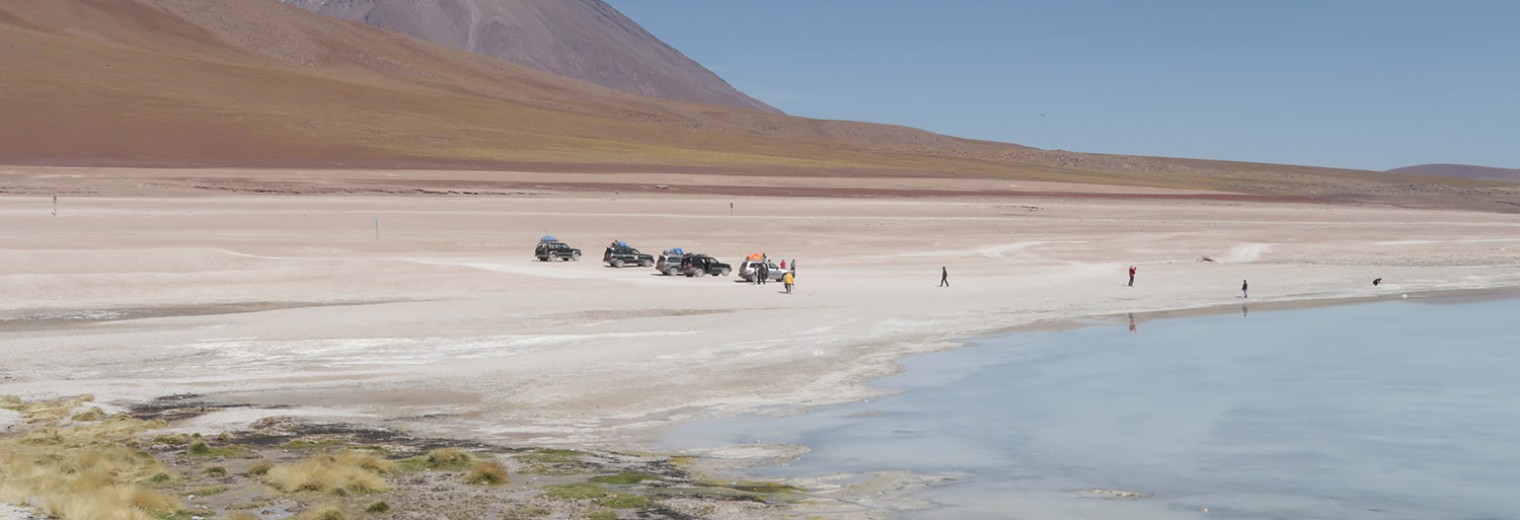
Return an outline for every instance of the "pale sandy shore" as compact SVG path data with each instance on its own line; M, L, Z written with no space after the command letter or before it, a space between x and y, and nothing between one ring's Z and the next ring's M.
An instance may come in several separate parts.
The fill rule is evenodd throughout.
M1238 200L1085 198L1065 196L778 197L648 191L556 190L543 175L522 174L526 188L489 196L261 195L187 188L160 197L134 173L94 191L57 179L63 197L55 217L47 176L10 172L0 178L26 194L0 196L0 394L40 397L88 393L121 405L183 392L272 408L227 409L195 419L186 428L234 428L266 415L289 415L389 425L422 433L505 442L639 448L673 422L710 414L785 411L870 397L870 380L892 372L900 355L953 347L964 339L1022 326L1118 314L1276 302L1389 297L1429 291L1520 286L1520 215ZM653 254L675 245L735 263L751 251L800 262L796 294L719 278L669 278L645 268L612 269L598 263L603 246L617 238ZM973 190L1009 189L993 181L831 179L818 185ZM544 233L586 250L581 262L539 263L529 254ZM692 177L617 176L618 183L693 183ZM1085 187L1021 184L1011 189L1068 193ZM1135 287L1124 286L1127 266L1140 267ZM941 266L949 268L951 288L938 287ZM1239 297L1242 278L1252 283L1249 301ZM794 177L777 184L809 186Z

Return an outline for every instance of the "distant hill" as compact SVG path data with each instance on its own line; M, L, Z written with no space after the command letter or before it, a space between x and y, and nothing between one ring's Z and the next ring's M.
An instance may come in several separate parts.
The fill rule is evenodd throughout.
M1437 163L1411 166L1387 170L1388 172L1415 175L1471 179L1499 180L1520 182L1520 169L1511 169L1481 166L1456 164L1441 164Z
M1260 195L1434 207L1458 207L1520 212L1520 188L1495 182L1301 166L1070 152L951 137L902 126L822 120L638 95L322 15L273 0L0 0L0 165L299 168L319 183L326 168L386 168L614 172L693 172L742 175L971 177L1210 190Z
M735 89L714 73L677 51L601 0L281 0L319 13L372 26L462 50L503 59L532 68L590 82L626 92L667 99L773 112L779 111Z

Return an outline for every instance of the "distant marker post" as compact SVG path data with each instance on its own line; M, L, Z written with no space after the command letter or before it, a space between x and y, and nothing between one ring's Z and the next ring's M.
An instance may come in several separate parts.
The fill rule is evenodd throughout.
M58 213L58 198L55 194L53 197L53 208L52 215L56 217Z
M732 217L734 214L734 203L732 202L730 202L730 216Z
M379 241L380 237L380 218L376 216L375 223L375 240Z

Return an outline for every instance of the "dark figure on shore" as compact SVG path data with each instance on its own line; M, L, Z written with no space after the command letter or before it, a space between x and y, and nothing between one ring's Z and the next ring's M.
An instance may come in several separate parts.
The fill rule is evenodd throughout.
M758 269L759 281L757 282L761 285L765 285L768 281L769 271L768 266L763 260Z
M940 287L949 287L948 278L948 272L946 267L942 266L942 276L940 284Z
M1372 285L1376 287L1380 285L1382 280L1382 278L1377 278L1372 281Z
M1137 270L1137 267L1131 266L1129 269L1129 277L1128 286L1132 287L1134 283Z
M1244 279L1242 282L1241 290L1244 298L1248 298L1248 282Z

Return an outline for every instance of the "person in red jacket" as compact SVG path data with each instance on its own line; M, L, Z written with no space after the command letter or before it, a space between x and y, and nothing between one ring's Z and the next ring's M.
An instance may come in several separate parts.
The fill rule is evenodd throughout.
M1128 286L1133 286L1137 270L1138 267L1133 266L1129 267L1129 277Z

